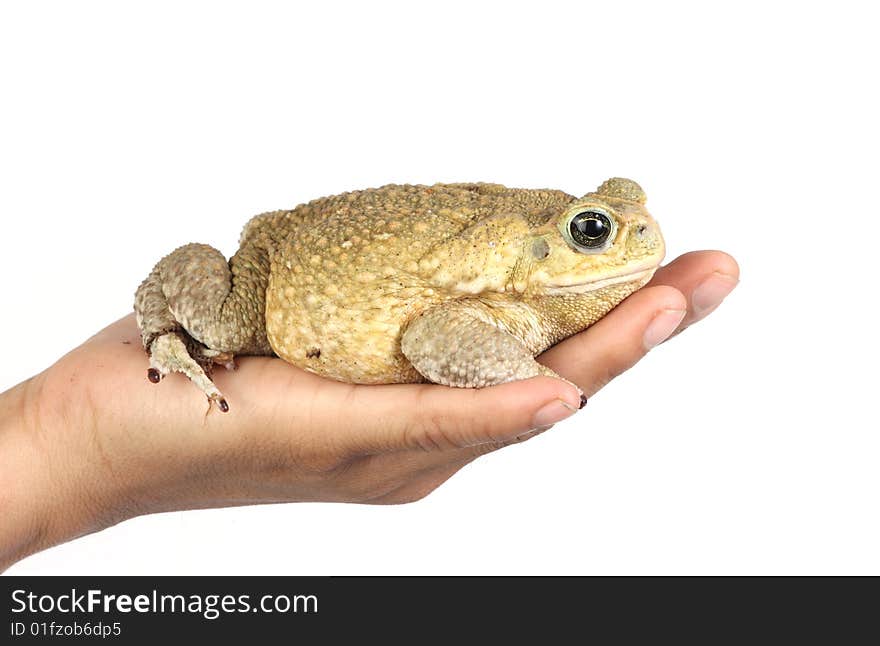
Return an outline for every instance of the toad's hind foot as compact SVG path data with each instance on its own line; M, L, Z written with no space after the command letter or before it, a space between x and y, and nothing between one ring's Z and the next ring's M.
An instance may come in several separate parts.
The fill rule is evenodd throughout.
M185 342L181 335L186 333L178 332L170 332L156 337L149 346L150 364L148 371L148 379L155 384L171 372L180 372L189 378L206 396L211 403L216 404L222 412L228 412L229 408L225 398L209 376L213 365L216 362L229 367L232 363L232 356L228 353L221 353L209 349L190 338Z
M233 355L271 355L272 351L265 334L265 294L269 271L268 242L251 239L228 263L221 252L205 244L190 244L180 247L160 260L139 287L135 295L134 309L144 348L150 356L148 379L155 384L171 372L182 372L224 413L229 408L222 394L210 378L213 366L219 364L233 370Z

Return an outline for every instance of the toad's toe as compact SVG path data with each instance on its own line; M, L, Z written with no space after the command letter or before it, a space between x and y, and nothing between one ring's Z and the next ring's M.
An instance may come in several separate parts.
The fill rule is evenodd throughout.
M183 373L203 392L210 402L217 404L221 411L226 412L230 409L223 395L205 371L200 362L191 356L186 344L179 334L172 332L157 337L150 345L150 368L148 372L148 377L151 382L156 383L169 373L176 372Z

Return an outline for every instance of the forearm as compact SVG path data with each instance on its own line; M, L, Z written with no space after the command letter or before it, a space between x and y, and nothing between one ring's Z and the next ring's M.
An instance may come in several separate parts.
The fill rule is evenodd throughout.
M62 457L63 451L53 453L53 447L48 446L52 434L44 427L45 421L41 419L38 400L42 386L41 376L36 376L0 394L0 520L0 572L27 555L93 530L94 523L89 520L85 505L72 481L71 474L60 468L60 464L76 460L74 456Z

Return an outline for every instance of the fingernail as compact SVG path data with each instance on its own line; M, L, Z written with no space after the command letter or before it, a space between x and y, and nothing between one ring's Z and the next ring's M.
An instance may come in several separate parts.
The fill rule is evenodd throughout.
M699 320L715 309L736 286L739 282L735 277L715 271L693 290L691 301L695 320Z
M569 417L579 409L560 399L556 399L543 406L535 415L532 422L532 429L552 425L561 421Z
M650 350L664 341L676 330L686 314L686 310L666 309L661 311L656 315L647 328L644 334L643 343L645 349Z

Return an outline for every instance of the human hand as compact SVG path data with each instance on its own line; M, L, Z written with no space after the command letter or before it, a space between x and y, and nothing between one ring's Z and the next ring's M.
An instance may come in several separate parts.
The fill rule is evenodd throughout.
M580 396L570 383L543 377L477 390L457 389L430 384L358 386L323 379L270 357L242 357L235 373L215 372L215 379L234 409L226 415L209 409L200 394L178 374L153 387L144 377L147 365L133 316L127 316L98 333L45 371L0 396L0 560L0 570L28 554L138 515L169 510L294 501L328 501L390 504L421 499L478 456L533 436L577 411ZM733 259L720 251L687 253L659 270L650 284L628 298L597 324L549 349L538 359L581 388L588 397L640 360L649 348L707 315L736 284L739 269Z

